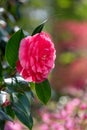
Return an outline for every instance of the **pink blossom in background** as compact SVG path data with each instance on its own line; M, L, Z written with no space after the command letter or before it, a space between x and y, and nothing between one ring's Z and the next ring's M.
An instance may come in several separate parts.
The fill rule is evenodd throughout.
M72 95L78 94L84 89L86 85L87 75L87 21L68 20L61 21L57 20L54 25L53 31L54 33L54 38L57 52L56 54L61 60L57 60L55 69L54 70L51 77L51 84L55 90L60 91L64 93L68 93ZM74 57L70 62L69 64L65 65L67 63L63 63L66 62L62 60L61 56L63 53L68 54L68 52ZM66 58L64 58L64 60L68 58L68 57L66 54ZM78 90L79 88L79 92ZM69 62L69 59L68 60ZM64 62L61 62L62 61ZM73 90L70 90L71 89Z
M25 38L21 40L19 51L19 59L17 63L17 67L16 65L17 70L24 79L30 82L36 82L38 83L44 81L48 76L48 75L54 67L54 62L56 57L55 53L56 53L53 42L52 41L48 34L44 32L40 32L42 33L39 33L33 36L28 36Z
M49 126L46 124L41 124L43 125L39 126L39 129L42 130L49 130Z
M80 102L81 102L79 98L77 98L73 99L73 100L68 102L65 107L65 108L67 112L67 114L72 115L73 115L73 111L79 106Z
M65 104L60 104L62 105L61 109L59 108L57 108L56 110L52 109L54 110L50 110L50 108L44 108L40 109L40 113L39 113L41 117L41 122L39 122L38 129L39 130L86 130L87 128L87 102L86 95L82 95L84 96L80 98L82 99L78 98L70 98L68 99L66 104L64 105ZM58 102L58 106L60 105Z
M23 130L23 126L20 122L16 121L12 122L11 121L7 121L5 125L4 130Z

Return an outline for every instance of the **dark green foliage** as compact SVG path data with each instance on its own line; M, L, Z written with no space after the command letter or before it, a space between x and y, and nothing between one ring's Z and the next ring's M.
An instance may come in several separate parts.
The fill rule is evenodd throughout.
M45 104L47 104L47 103L51 96L51 90L50 85L48 80L47 79L41 83L36 83L35 86L36 93L39 99Z
M0 120L3 120L1 121L6 120L12 121L11 117L4 112L4 111L0 109Z
M13 121L15 118L16 117L25 125L31 130L32 130L33 122L33 120L31 114L31 103L34 97L32 90L34 88L39 99L45 104L47 103L51 95L51 91L50 86L48 80L46 80L43 82L39 84L31 83L29 83L22 79L20 80L18 79L18 75L16 71L16 63L18 59L18 53L20 45L20 41L25 37L25 31L24 31L18 27L19 28L17 32L14 27L9 26L11 25L9 24L13 24L13 26L16 21L16 20L20 19L21 15L19 8L21 4L21 2L17 1L15 1L14 5L13 3L11 0L6 0L8 1L2 1L7 5L5 10L3 7L2 11L3 10L0 14L1 15L0 20L4 22L3 23L0 27L0 92L2 99L1 97L0 108L0 130L4 130L5 121L10 120L8 121ZM41 32L46 22L46 19L45 21L35 28L35 29L32 34L32 36L36 34ZM9 98L5 100L5 98L3 101L3 93L1 93L2 89L4 93L5 91L6 96L10 97ZM6 77L8 80L8 82L6 82ZM9 104L6 104L6 100L7 102ZM31 87L32 85L33 87Z
M16 115L20 121L24 124L31 130L33 125L33 122L30 110L30 103L26 95L24 94L17 94L17 96L14 92L13 94L13 110L14 110Z
M18 52L21 39L25 36L24 35L22 29L19 30L14 34L13 35L9 40L6 47L5 55L8 62L11 67L15 67L16 63L18 59Z
M42 30L47 20L46 19L43 23L36 27L32 34L32 36L36 34L36 33L40 33Z

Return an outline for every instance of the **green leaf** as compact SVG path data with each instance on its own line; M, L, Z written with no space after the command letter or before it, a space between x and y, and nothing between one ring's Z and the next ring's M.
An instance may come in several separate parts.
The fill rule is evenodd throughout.
M29 84L25 81L21 80L17 80L16 78L15 82L14 89L20 92L29 92L30 90Z
M12 79L14 78L10 79L12 78L8 78L13 81L11 83L7 82L6 81L6 86L7 90L9 93L16 92L22 93L26 92L30 92L31 91L29 85L26 81L22 80L17 80L17 78Z
M15 114L13 110L11 105L8 105L8 106L4 108L6 113L13 119L15 118Z
M34 96L32 91L28 91L30 92L24 92L24 93L31 104L32 99L34 99Z
M45 21L35 28L35 29L32 34L32 36L36 34L36 33L40 33L42 30L47 20L45 20Z
M25 37L24 36L22 29L18 30L16 33L15 32L9 40L6 46L6 48L5 55L6 59L11 67L15 67L17 59L18 59L18 52L21 39Z
M4 130L5 122L6 121L1 121L0 119L0 130Z
M5 111L0 110L0 120L6 120L13 121L11 117L4 112Z
M39 99L45 104L47 104L47 103L51 96L51 88L48 80L47 79L41 83L36 83L35 86L36 93Z
M18 109L19 110L15 109L15 113L18 119L26 126L31 130L32 130L33 122L31 114L30 116L27 116L21 113L22 112Z
M31 130L33 125L33 122L30 111L30 103L26 95L24 94L13 94L13 108L15 112L15 113L19 120Z
M0 61L0 83L1 83L3 79L2 72L2 66Z

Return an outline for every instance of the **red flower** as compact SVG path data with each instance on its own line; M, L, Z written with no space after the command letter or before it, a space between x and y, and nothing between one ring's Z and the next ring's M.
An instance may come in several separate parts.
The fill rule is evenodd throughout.
M48 76L48 75L53 68L54 66L55 56L56 58L55 54L55 50L54 45L50 38L47 34L48 33L42 32L40 33L39 33L33 36L29 36L21 40L19 51L19 61L17 63L17 67L16 65L17 70L22 76L24 79L30 82L37 82L37 83L41 82L47 78Z

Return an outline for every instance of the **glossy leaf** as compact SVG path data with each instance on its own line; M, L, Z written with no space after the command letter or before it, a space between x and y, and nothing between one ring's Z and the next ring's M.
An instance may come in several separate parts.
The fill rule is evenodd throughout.
M5 55L8 62L11 67L15 67L17 59L18 59L18 52L21 39L24 37L23 31L21 29L19 30L15 33L12 35L12 36L9 40L6 46L6 50Z
M5 122L5 121L0 120L0 130L4 130Z
M32 36L36 34L36 33L40 33L42 30L47 20L46 19L43 23L36 27L32 34Z
M36 93L39 99L45 104L47 104L47 103L51 96L51 88L48 80L46 80L41 83L36 83L35 86Z
M15 118L15 114L13 110L11 105L9 105L5 108L4 108L6 113L13 119Z
M19 95L14 95L13 98L13 108L15 112L15 113L19 120L31 130L32 130L33 122L30 111L30 103L26 95L24 94L17 94Z
M17 80L17 78L11 78L13 79L9 78L9 80L11 80L10 84L9 82L5 82L6 84L7 89L9 93L16 92L22 93L27 92L31 91L30 90L29 84L23 80Z
M31 104L32 99L34 99L34 96L32 91L28 91L30 92L24 92L24 93Z
M2 74L2 66L0 62L0 81L1 83L3 78L1 77L3 77Z
M0 120L7 120L12 121L12 118L4 112L5 111L0 110Z

